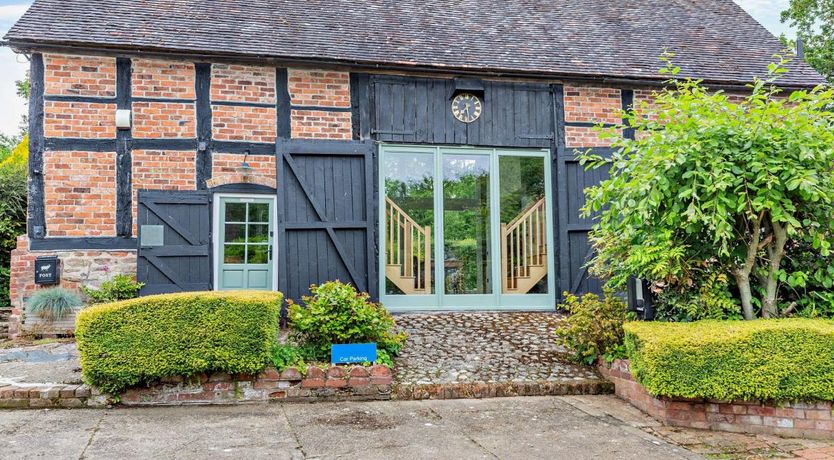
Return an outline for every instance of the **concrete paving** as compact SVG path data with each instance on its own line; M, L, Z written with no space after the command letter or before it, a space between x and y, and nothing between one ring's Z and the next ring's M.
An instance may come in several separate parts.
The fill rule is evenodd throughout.
M353 403L281 404L265 405L94 410L0 411L0 458L29 458L86 459L179 458L362 459L571 459L695 459L701 457L644 432L638 428L602 413L577 398L530 397L478 400L449 400Z

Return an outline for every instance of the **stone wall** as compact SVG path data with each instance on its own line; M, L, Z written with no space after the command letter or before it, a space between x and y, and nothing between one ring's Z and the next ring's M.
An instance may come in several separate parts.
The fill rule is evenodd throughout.
M12 314L9 320L9 335L14 338L19 332L19 327L26 299L37 290L45 288L34 283L34 266L36 258L40 256L57 256L60 260L61 280L60 287L78 292L81 286L89 286L98 287L103 282L118 274L136 275L136 251L98 251L94 250L78 251L30 251L28 237L22 236L17 239L17 247L11 252L11 272L10 295L12 306Z
M755 433L794 437L822 439L834 439L834 417L832 413L832 402L784 402L780 403L761 401L723 401L703 399L686 399L655 397L649 394L631 375L628 360L618 360L610 365L600 364L599 371L606 378L614 383L616 395L665 424L674 426L744 433Z

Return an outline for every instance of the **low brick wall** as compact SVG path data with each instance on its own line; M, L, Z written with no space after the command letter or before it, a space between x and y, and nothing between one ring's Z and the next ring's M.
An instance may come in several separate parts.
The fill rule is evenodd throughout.
M666 425L744 433L774 434L782 436L821 439L834 439L834 417L832 413L832 402L794 402L774 403L762 401L723 401L703 399L683 399L652 396L631 376L628 360L617 360L609 366L604 364L598 366L600 373L614 384L616 395L655 418Z
M334 366L326 369L310 366L305 376L296 368L289 368L280 373L274 369L269 369L256 376L219 373L198 375L187 378L175 377L165 379L151 386L130 388L118 397L108 396L86 385L58 385L30 384L0 385L0 409L81 408L106 407L112 405L143 406L213 405L254 403L275 401L302 402L356 400L387 400L392 398L392 370L385 366L360 367L348 367Z
M326 370L316 367L310 367L305 376L296 368L289 368L280 373L274 369L269 369L256 376L232 375L221 373L195 376L190 378L168 378L153 386L130 389L121 395L119 403L126 406L203 405L234 404L276 401L302 401L383 400L391 399L392 373L387 366L360 367L345 367L333 366Z
M61 408L105 407L109 404L108 398L96 390L85 385L58 384L54 385L44 384L20 384L6 385L0 384L0 409L22 409Z
M577 381L522 381L466 383L422 384L397 384L394 390L395 398L400 400L457 399L474 399L525 396L553 396L607 394L613 391L611 383L606 381L585 379Z

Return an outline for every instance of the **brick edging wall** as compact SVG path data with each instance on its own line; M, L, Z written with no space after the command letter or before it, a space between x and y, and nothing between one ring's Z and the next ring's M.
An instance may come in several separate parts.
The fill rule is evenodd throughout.
M305 402L356 400L387 400L392 398L392 370L386 366L377 365L369 367L356 366L352 367L332 366L327 369L311 366L304 375L297 368L289 368L280 373L272 367L256 375L232 375L224 373L202 374L189 377L171 377L146 387L135 387L127 390L117 397L109 396L86 385L44 384L0 384L0 409L83 408L100 408L112 405L135 406L224 405L279 401Z
M164 379L154 386L130 388L120 396L119 403L126 406L218 405L277 401L302 402L355 400L384 400L391 399L392 372L388 367L376 365L371 367L356 366L352 367L332 366L327 369L311 366L304 375L297 368L289 368L279 373L276 369L269 368L256 376L244 375L232 375L224 373L203 374L189 378L176 377Z
M820 439L834 439L834 416L832 412L832 402L827 401L809 402L790 402L778 403L759 401L723 401L704 399L688 399L653 397L632 377L628 360L617 360L610 365L600 364L597 369L607 379L614 383L616 395L666 425L743 433L752 433Z
M31 409L54 408L90 408L105 407L109 404L108 399L97 390L86 385L66 384L0 384L0 409Z

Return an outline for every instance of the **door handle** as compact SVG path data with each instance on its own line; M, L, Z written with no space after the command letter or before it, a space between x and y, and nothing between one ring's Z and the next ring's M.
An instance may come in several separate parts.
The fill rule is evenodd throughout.
M274 246L270 245L268 251L268 261L272 261L273 259L273 247Z

